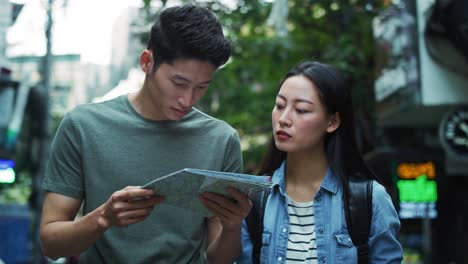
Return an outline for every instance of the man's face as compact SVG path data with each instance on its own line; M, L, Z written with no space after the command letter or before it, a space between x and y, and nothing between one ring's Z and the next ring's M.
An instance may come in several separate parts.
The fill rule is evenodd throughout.
M157 113L154 113L157 120L179 120L189 112L194 105L206 92L216 69L211 63L192 59L177 59L172 64L162 63L155 73L148 74L148 90L154 109Z

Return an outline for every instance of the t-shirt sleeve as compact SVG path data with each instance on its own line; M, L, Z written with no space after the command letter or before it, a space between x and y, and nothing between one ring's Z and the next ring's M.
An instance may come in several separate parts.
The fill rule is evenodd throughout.
M241 148L240 141L239 137L236 131L233 131L230 135L230 136L227 143L223 164L223 171L226 172L230 172L241 173L243 168L243 164Z
M51 146L50 154L42 186L44 190L57 193L81 200L84 195L81 152L81 141L76 124L73 119L71 113L67 113L61 122Z

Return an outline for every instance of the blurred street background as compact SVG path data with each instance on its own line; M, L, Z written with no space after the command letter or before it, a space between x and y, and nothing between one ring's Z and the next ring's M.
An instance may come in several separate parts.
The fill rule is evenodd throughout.
M334 65L344 73L353 94L359 147L370 167L385 184L399 214L402 225L400 237L404 250L404 263L468 263L468 91L468 0L219 0L221 1L195 1L215 11L233 45L233 55L226 65L218 71L207 93L197 107L213 116L225 120L237 129L241 138L245 173L255 173L266 146L271 137L271 113L280 80L287 71L302 60L316 60ZM76 258L60 259L54 262L43 257L38 240L38 230L43 194L40 187L52 139L63 114L80 104L107 100L141 88L144 76L138 65L139 54L145 47L149 30L158 11L165 7L189 1L133 0L0 0L0 263L76 263Z

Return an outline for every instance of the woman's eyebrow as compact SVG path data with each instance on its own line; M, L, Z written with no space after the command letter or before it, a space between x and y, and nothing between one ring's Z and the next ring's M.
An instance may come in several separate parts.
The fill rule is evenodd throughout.
M295 99L294 102L298 103L303 102L308 103L313 105L314 103L311 101L307 99L301 98L297 98L299 99ZM287 101L287 99L284 95L280 94L278 94L277 97L278 97L286 101Z

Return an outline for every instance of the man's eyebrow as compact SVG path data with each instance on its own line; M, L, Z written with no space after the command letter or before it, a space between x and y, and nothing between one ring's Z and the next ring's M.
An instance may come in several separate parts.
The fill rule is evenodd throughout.
M190 83L192 82L188 79L178 74L176 74L175 76L174 74L174 79L180 80L188 83ZM199 83L202 84L208 84L212 81L210 78L210 80L203 82Z
M294 102L298 103L302 102L311 104L313 105L314 103L312 101L305 99L298 98L300 99L295 99ZM277 97L278 97L286 101L287 101L287 98L284 96L280 94L278 94Z
M180 75L176 74L175 76L174 74L174 79L180 80L186 82L190 82L188 83L192 82L188 79Z
M193 82L183 76L178 74L176 74L175 76L174 74L174 79L185 82L190 83L191 83ZM206 84L210 84L212 80L207 80L209 81L205 81L198 84L200 85L201 83L201 85Z

